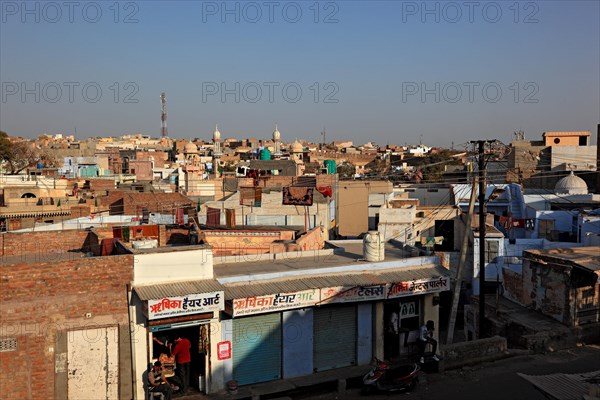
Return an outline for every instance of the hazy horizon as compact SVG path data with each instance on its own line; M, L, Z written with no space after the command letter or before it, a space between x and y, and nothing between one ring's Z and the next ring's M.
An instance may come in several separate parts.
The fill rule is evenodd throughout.
M408 1L238 2L141 1L137 2L36 2L4 1L0 3L0 129L13 136L35 137L43 133L77 134L77 138L137 134L160 137L160 93L166 92L169 137L210 139L216 123L223 137L269 139L277 122L284 143L299 139L322 142L321 131L326 128L328 142L350 140L358 144L372 141L381 144L418 144L421 139L428 146L459 146L469 140L495 138L510 143L513 131L524 130L527 140L540 139L543 131L591 131L594 144L600 116L600 1L512 2L412 2Z

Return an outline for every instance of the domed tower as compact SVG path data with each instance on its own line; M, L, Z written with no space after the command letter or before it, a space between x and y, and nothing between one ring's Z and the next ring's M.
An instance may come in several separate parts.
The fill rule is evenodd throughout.
M274 157L276 158L280 158L281 156L281 135L279 131L278 130L277 125L276 123L275 130L273 133L274 149Z
M291 153L292 159L297 160L303 160L303 153L304 149L301 143L297 140L292 143L291 148Z
M565 194L572 194L570 195L579 194L588 194L588 188L586 182L582 178L578 177L571 171L570 175L566 176L561 179L556 183L554 191L556 195Z
M219 130L218 129L218 125L216 125L215 130L213 134L213 140L214 146L213 157L216 158L220 158L222 154L221 149L221 134Z
M185 167L196 166L198 161L198 149L196 145L190 140L189 142L185 144L183 151L184 157L184 165Z

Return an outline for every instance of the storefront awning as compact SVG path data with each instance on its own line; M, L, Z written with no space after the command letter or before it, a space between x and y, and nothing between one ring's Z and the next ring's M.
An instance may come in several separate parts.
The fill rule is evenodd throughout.
M238 283L224 285L224 291L226 300L255 297L279 293L290 293L313 289L336 287L344 287L369 286L416 281L427 279L449 277L450 273L446 268L432 264L411 268L403 268L395 270L384 270L376 273L369 272L312 276L286 280L281 279L275 280Z
M149 285L144 285L134 286L134 290L142 301L153 300L157 300L172 297L178 297L193 294L215 292L223 291L224 287L217 281L212 279L207 280L184 281L178 282L171 282Z

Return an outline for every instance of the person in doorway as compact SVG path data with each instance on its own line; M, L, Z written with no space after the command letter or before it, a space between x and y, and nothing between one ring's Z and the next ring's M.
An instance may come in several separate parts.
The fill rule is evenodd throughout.
M158 358L161 354L165 354L169 355L172 345L171 341L168 336L153 336L154 347L154 351L153 352L154 356Z
M388 327L387 331L389 343L388 358L390 361L394 358L399 356L399 319L398 314L395 310L389 315Z
M432 320L428 320L427 323L420 328L418 341L420 359L420 363L423 364L425 361L425 353L427 344L432 344L432 349L433 359L436 361L440 361L436 354L438 342L434 338L433 340L434 323Z
M156 361L148 375L149 387L150 392L158 392L162 393L166 400L171 400L173 391L171 384L167 380L164 376L162 368L162 364L160 361Z
M191 345L190 341L186 338L182 338L180 334L175 335L175 345L172 350L172 354L176 359L176 373L182 385L181 389L183 393L187 393L189 388L189 369L191 360L191 356L190 351Z

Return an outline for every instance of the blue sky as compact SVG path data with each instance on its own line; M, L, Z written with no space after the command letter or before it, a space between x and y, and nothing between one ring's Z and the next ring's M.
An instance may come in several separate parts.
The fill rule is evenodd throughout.
M0 129L14 135L33 137L43 132L72 134L76 126L78 138L138 133L160 135L160 92L167 92L169 136L209 138L217 122L224 137L269 137L277 122L284 141L299 138L318 140L324 126L329 140L374 141L378 143L418 143L421 134L426 144L450 146L481 138L497 138L509 143L513 131L523 129L527 139L538 139L545 130L595 130L600 118L600 9L598 1L476 2L472 7L462 2L350 1L245 2L157 1L119 2L76 2L71 11L60 2L1 2L0 28L0 79L2 86Z

